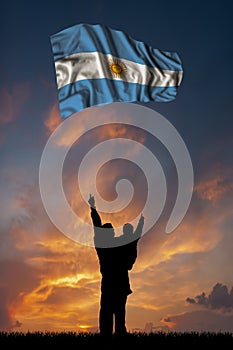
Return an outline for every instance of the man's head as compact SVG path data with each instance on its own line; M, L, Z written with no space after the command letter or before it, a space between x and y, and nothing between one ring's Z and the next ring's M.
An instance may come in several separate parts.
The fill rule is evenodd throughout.
M102 228L106 228L107 229L106 232L108 234L108 238L114 238L115 234L114 228L113 227L111 223L108 222L104 224L103 223Z
M123 234L126 235L132 235L133 233L133 225L129 223L125 223L127 224L124 224L123 229Z

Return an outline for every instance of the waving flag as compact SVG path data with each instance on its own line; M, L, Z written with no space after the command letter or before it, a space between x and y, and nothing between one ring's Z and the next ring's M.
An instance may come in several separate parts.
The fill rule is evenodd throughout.
M176 52L167 52L153 48L142 42L133 39L125 33L102 25L78 24L54 34L50 38L54 60L61 118L65 118L76 112L92 106L115 102L131 102L135 101L144 102L152 101L161 102L168 102L174 100L177 93L177 89L181 82L182 78L182 66L180 58Z

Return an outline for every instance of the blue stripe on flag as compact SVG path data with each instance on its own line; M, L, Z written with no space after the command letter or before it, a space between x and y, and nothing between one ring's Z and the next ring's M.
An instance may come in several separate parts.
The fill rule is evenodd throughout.
M102 25L78 24L63 30L51 36L50 39L52 46L54 57L54 61L56 61L67 56L77 53L90 52L98 52L133 61L137 63L144 64L153 67L159 68L163 70L177 70L182 71L180 58L176 52L168 52L153 48L143 42L135 40L122 31L114 30Z
M59 97L61 117L66 118L70 115L91 106L115 102L130 102L135 101L148 102L155 99L158 102L164 102L171 101L175 98L177 87L174 86L170 87L156 87L158 86L149 87L146 85L141 85L117 80L97 79L88 79L69 84L59 90Z

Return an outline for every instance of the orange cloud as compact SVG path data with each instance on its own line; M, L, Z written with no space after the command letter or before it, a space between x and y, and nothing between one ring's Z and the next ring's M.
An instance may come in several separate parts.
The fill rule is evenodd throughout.
M96 143L112 138L127 138L136 140L142 143L145 141L146 135L143 130L137 129L131 125L112 123L112 117L116 112L110 105L99 108L88 108L70 117L72 121L69 127L64 127L62 131L54 141L58 146L68 146L77 141L77 134L80 137L84 135L89 128L90 130L87 135L87 143L95 141ZM48 118L47 118L44 123L49 133L53 132L64 120L61 119L59 110L59 106L57 103L51 107ZM98 120L99 114L102 118L104 114L104 122L106 123L99 127L94 128L92 122L94 120ZM133 118L130 114L125 116L125 120L129 122L132 120L132 124L133 126Z
M58 126L62 121L61 120L60 112L58 103L55 103L50 110L48 117L45 121L44 124L48 133L51 134Z
M12 305L11 318L18 318L22 324L21 330L34 330L38 329L61 330L69 329L78 330L78 324L88 324L93 327L97 322L95 318L98 317L99 288L100 278L97 257L94 249L79 245L65 237L61 233L51 232L41 235L41 241L38 234L34 243L28 244L24 239L25 245L24 249L22 243L16 245L24 255L25 264L32 267L37 283L28 290L18 293L17 299L18 299L17 307ZM93 316L92 312L92 308L97 309ZM25 285L23 279L21 285ZM31 252L29 248L31 245Z
M34 276L34 283L28 286L23 274L20 287L12 297L8 313L10 320L9 324L16 324L16 320L22 324L19 330L84 330L94 328L98 325L98 319L100 288L100 276L98 262L95 250L90 247L83 246L70 240L51 225L45 225L42 232L39 225L35 227L40 221L46 222L46 217L35 208L37 215L36 219L31 224L15 226L10 236L14 242L15 253L32 272ZM187 215L185 222L171 235L162 234L158 228L140 241L138 259L130 275L133 292L128 301L127 312L128 327L133 328L139 326L143 327L146 322L151 319L157 326L164 314L177 314L178 310L183 308L186 295L193 295L192 287L196 282L192 280L196 268L202 263L194 257L189 264L181 257L211 250L219 242L220 236L217 229L213 231L215 214L208 214L204 211L200 217ZM22 204L25 209L34 207L30 190L27 198ZM172 322L169 327L176 323L171 316ZM13 283L10 288L15 288ZM211 227L207 228L211 221Z
M162 262L171 261L177 255L188 254L192 254L211 251L221 240L224 234L216 227L216 223L218 223L220 213L213 219L213 212L205 211L197 217L192 212L192 206L191 206L185 218L176 230L170 234L165 234L164 229L164 225L160 224L144 237L143 236L144 243L142 247L141 263L136 268L137 272L145 270L150 266L156 266Z
M196 185L194 189L195 192L197 193L198 197L204 200L208 200L214 204L216 204L219 199L220 199L227 193L233 189L232 173L231 169L227 174L226 169L224 170L218 167L215 171L214 175L210 175L207 179L203 180Z

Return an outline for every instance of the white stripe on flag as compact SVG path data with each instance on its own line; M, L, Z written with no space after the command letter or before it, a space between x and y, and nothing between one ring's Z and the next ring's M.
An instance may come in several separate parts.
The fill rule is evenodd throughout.
M98 52L86 52L69 55L55 62L56 75L58 90L68 84L88 79L112 79L119 80L131 83L135 83L143 85L165 87L179 86L182 79L183 71L163 70L151 67L128 60L115 57L109 54L105 54ZM114 63L116 69L111 69L111 67Z

